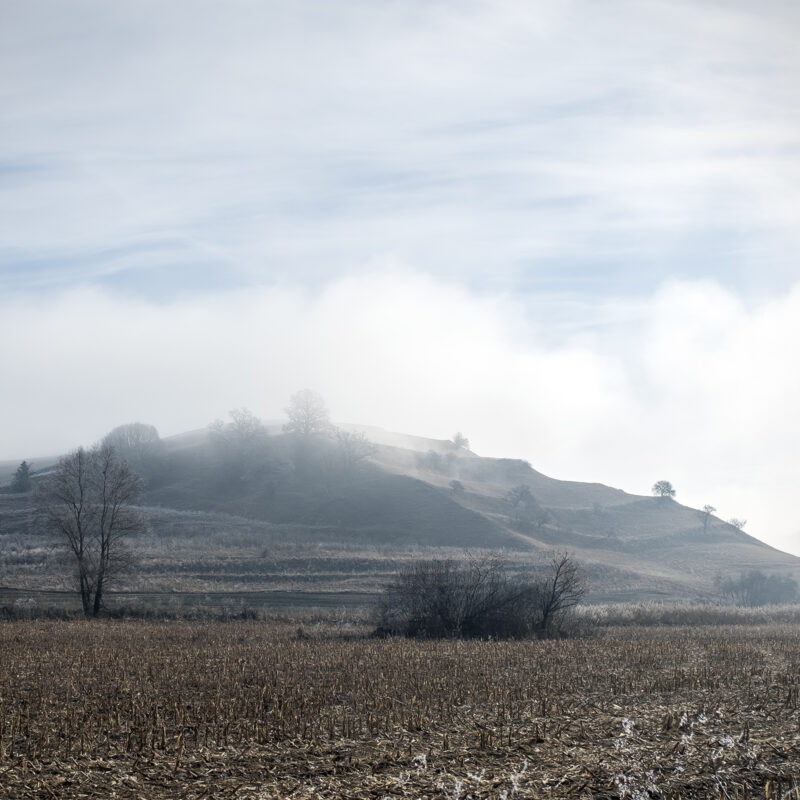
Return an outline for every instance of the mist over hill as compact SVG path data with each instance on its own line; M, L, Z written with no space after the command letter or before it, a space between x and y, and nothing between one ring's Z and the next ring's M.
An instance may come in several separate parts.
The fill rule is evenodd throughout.
M246 414L239 420L161 440L157 438L127 454L146 481L142 507L150 522L150 532L135 542L136 565L116 586L129 592L267 592L277 590L310 593L375 592L409 560L433 556L462 557L466 551L499 553L518 569L533 568L548 552L567 550L581 562L589 580L589 600L711 600L718 597L718 581L752 568L800 579L800 559L777 550L708 513L684 506L670 498L634 496L609 486L552 479L521 460L479 457L463 443L412 436L351 424L312 435L284 432L280 425L264 426ZM42 590L71 588L61 544L42 534L33 515L32 493L0 492L0 586ZM0 484L7 485L19 462L0 464ZM34 481L53 467L56 458L36 460Z

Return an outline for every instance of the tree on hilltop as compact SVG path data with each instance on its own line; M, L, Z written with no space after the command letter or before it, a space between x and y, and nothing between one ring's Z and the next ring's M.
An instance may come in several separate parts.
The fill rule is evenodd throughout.
M677 493L670 482L666 480L659 480L653 485L652 490L653 495L664 498L673 498Z
M229 411L230 422L226 423L219 419L211 423L208 428L210 440L223 465L229 472L229 477L234 480L241 481L257 472L259 465L263 465L268 443L268 432L261 420L248 409L243 407Z
M465 436L459 431L453 435L452 441L455 447L460 450L469 450L469 439Z
M103 444L109 445L115 448L120 456L130 463L139 465L159 454L162 443L157 430L153 425L135 422L118 426L108 433L103 439Z
M307 437L326 434L333 430L326 405L321 395L310 389L304 389L293 394L286 409L288 420L283 427L284 431Z

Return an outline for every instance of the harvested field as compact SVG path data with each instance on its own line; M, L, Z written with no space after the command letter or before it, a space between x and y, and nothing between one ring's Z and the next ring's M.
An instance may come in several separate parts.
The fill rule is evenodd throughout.
M291 627L260 623L12 622L0 625L0 797L7 798L348 798L648 798L799 798L800 769L800 636L791 627L612 630L593 640L513 643L483 642L418 642L337 638L320 629L300 637Z

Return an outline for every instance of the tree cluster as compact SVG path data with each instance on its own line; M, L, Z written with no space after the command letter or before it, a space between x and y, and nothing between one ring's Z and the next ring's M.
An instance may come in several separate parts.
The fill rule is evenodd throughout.
M465 436L459 431L453 435L452 442L456 449L460 450L464 450L468 451L470 446L469 439Z
M565 635L569 613L581 600L585 592L585 583L578 564L565 552L553 556L542 569L531 575L513 574L499 558L469 559L466 564L442 559L417 562L403 569L381 599L378 616L378 629L380 633L426 638L508 638L551 637Z
M210 441L216 457L227 479L233 483L245 482L252 477L261 477L265 470L268 438L268 431L259 418L246 408L230 410L228 423L218 419L211 423L208 428Z
M234 491L246 486L267 490L272 497L282 485L290 492L305 492L321 489L327 491L354 481L367 461L375 453L375 446L362 432L342 430L331 423L324 401L320 395L308 388L292 394L286 410L288 420L283 426L284 437L270 438L266 426L247 408L232 409L228 423L218 419L210 424L208 430L214 467L220 484Z
M759 570L752 569L741 572L739 576L735 578L718 579L717 584L721 594L735 604L750 607L756 607L768 605L777 605L796 602L798 598L798 582L789 576L776 574L768 575Z

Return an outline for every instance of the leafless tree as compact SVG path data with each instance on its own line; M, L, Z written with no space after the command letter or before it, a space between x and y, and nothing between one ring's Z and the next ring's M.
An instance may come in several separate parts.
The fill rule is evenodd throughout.
M728 523L738 530L743 530L747 523L747 520L733 517L735 518L728 519Z
M328 412L323 399L318 393L310 389L304 389L293 394L286 410L288 421L284 426L284 431L297 434L306 437L330 433L332 428Z
M716 512L716 508L709 504L705 504L703 508L703 530L704 536L707 532L710 520L711 516Z
M259 418L248 409L243 407L236 409L232 409L229 413L230 420L227 424L221 420L217 419L208 426L209 433L214 443L221 449L231 450L241 454L245 454L263 445L268 437L268 431Z
M336 437L338 458L343 469L347 472L352 472L363 462L375 453L375 445L361 432L352 432L337 430Z
M468 558L466 563L440 559L415 563L403 569L382 598L379 610L379 627L383 632L430 638L460 637L469 638L522 638L530 636L548 637L563 634L566 615L583 597L585 586L577 563L568 554L556 554L538 575L513 575L499 557Z
M566 551L553 555L544 574L537 584L535 598L537 627L540 635L550 635L557 626L564 613L579 603L585 594L586 586L582 573L576 561Z
M259 418L245 407L229 411L230 422L226 423L218 418L208 426L209 438L219 464L223 466L232 481L243 481L262 471L266 455L268 440L268 431Z
M231 421L227 427L228 434L233 439L243 444L248 444L252 442L266 438L268 434L266 428L259 418L247 408L243 407L236 409L232 409L229 413Z
M72 554L84 615L97 616L103 606L104 593L116 577L129 563L129 554L125 546L128 537L146 530L146 520L134 505L143 489L141 479L110 444L102 444L88 450L81 448L60 459L53 473L44 478L37 487L36 498L38 511L46 527L63 538Z
M135 422L118 426L108 433L103 440L103 444L109 445L115 448L120 456L130 463L140 465L159 454L162 443L156 428L152 425Z

